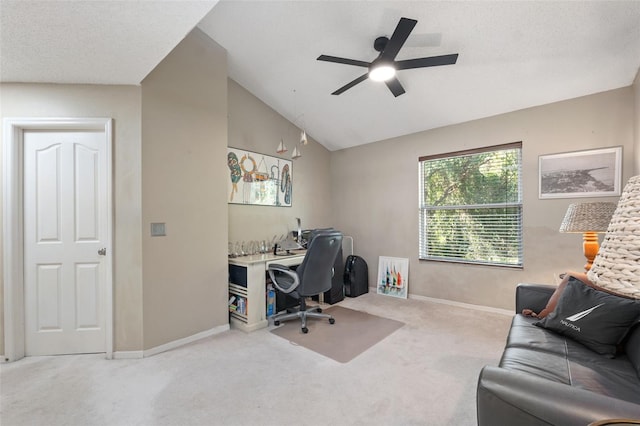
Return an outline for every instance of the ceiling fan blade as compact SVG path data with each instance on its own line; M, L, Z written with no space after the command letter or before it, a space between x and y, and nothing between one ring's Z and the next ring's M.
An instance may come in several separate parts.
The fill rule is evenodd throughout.
M393 61L406 41L409 35L417 23L417 20L402 17L400 20L394 32L380 56L381 59Z
M326 55L320 55L317 60L337 63L357 66L364 67L369 67L370 63L368 62L350 59Z
M393 94L395 98L405 93L405 91L403 87L397 78L393 78L385 82L387 86Z
M448 54L450 55L445 55L421 58L412 59L399 61L396 61L395 65L397 70L412 69L417 68L437 66L446 65L451 65L456 63L459 54Z
M368 78L368 73L366 73L342 87L333 92L332 95L339 95L345 91L360 83Z

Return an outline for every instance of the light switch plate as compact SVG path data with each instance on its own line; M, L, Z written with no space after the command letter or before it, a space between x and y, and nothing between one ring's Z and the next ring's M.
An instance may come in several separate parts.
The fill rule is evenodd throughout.
M166 228L165 223L151 223L151 235L152 237L159 236L166 236Z

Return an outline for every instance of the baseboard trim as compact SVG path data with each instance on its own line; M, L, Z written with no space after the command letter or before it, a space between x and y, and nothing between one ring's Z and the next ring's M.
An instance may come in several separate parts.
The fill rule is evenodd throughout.
M498 308L481 305L477 305L443 299L428 297L427 296L415 295L410 294L408 297L411 299L421 300L453 306L469 309L480 310L478 311L489 312L509 316L513 316L514 312L509 310Z
M112 359L139 359L143 358L143 351L114 351L112 357Z
M154 355L174 349L210 336L216 335L229 330L230 328L228 323L196 334L161 345L156 347L141 351L115 351L113 354L113 359L137 359L149 357Z
M513 316L515 312L509 310L481 305L470 304L466 303L449 300L418 295L409 294L408 297L410 299L421 300L453 306L482 311L495 313L508 316ZM377 293L377 287L369 287L369 293Z
M230 329L229 324L225 324L187 337L180 339L152 348L143 351L143 357L147 357L155 355L196 341L204 338L219 334Z

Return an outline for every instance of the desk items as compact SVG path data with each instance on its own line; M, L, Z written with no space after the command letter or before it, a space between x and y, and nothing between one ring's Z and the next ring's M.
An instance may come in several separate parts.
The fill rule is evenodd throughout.
M266 253L269 251L269 246L266 240L261 241L235 242L235 244L231 242L228 243L228 257L232 258L251 255Z
M246 241L228 242L228 258L234 258L261 254L272 253L275 255L289 255L291 251L304 249L303 245L300 244L290 236L281 235L279 239L275 235L271 241L263 240Z
M266 313L267 317L271 317L275 314L276 306L276 294L272 284L267 285L267 305L266 309L267 309Z

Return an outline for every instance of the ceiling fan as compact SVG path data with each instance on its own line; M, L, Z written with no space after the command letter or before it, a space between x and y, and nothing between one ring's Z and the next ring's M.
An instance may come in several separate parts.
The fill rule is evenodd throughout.
M339 95L349 89L369 78L375 81L384 81L396 98L406 92L395 75L398 70L410 69L455 64L459 54L453 54L405 60L395 61L396 56L406 41L411 32L417 23L417 20L402 17L390 39L384 36L374 39L374 49L380 53L378 57L370 62L325 55L320 55L317 60L363 67L368 68L368 72L336 90L332 95Z

